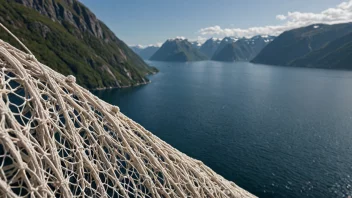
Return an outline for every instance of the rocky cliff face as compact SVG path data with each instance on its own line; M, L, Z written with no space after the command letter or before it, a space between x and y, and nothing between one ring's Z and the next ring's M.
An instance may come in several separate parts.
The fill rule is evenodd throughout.
M151 56L150 60L160 61L175 62L199 61L203 60L207 60L207 57L203 54L197 49L193 47L191 43L186 39L183 39L178 38L174 39L169 39Z
M210 59L211 59L215 52L218 48L220 44L221 40L219 39L211 38L209 39L201 46L199 50L204 54Z
M69 22L69 23L83 32L88 32L98 38L102 38L104 37L102 28L100 22L92 12L82 4L75 0L63 0L59 1L51 0L16 0L17 2L22 4L27 7L37 10L39 13L48 17L54 21L61 23L64 21Z
M39 60L49 65L55 70L66 75L71 74L75 75L78 83L87 88L126 87L148 82L146 75L155 72L156 68L151 68L122 41L118 39L110 29L93 14L90 10L77 0L17 0L13 1L5 0L0 0L0 22L6 26L22 40L34 53ZM16 43L5 32L0 32L0 38L16 45Z
M234 41L227 44L226 44L219 50L213 55L212 60L221 61L249 61L253 59L267 44L273 41L275 37L273 36L258 36L260 35L249 38L241 38L237 40L232 40Z

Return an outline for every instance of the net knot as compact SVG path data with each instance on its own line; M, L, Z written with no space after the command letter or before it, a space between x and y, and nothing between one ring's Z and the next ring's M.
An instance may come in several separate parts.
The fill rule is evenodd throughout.
M230 190L227 189L224 191L226 195L230 195L231 194Z
M6 184L5 185L2 189L4 191L5 195L7 194L11 194L9 193L13 190L11 190L11 186Z
M27 54L26 57L27 60L31 60L34 61L35 60L35 56L31 54Z
M5 139L5 137L9 136L6 134L8 133L0 133L0 139Z
M28 167L28 165L24 163L23 163L17 168L20 170L26 170Z
M4 116L4 115L8 113L8 110L4 108L0 108L0 115Z
M76 148L76 151L79 152L83 152L85 150L83 146L80 146Z
M98 140L103 141L104 141L106 136L104 135L106 134L100 134L102 135L98 135L97 138Z
M65 82L68 82L66 83L72 84L76 82L76 78L72 75L68 75L65 80Z
M58 187L63 186L65 186L67 184L67 180L66 182L63 178L63 180L58 180L54 182L54 186Z
M112 106L111 111L116 114L117 113L120 111L119 107L115 106Z
M50 123L50 120L46 119L36 119L38 120L38 124L41 125L46 125Z

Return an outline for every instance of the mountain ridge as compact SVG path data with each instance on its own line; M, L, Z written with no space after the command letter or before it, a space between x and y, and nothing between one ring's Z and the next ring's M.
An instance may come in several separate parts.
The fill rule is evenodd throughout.
M340 24L329 25L325 24L315 24L287 31L281 34L272 42L265 47L252 61L254 63L266 64L270 65L291 66L297 65L295 61L308 55L308 54L325 47L335 40L340 38L352 32L352 23L344 23ZM299 62L303 63L302 61Z
M207 57L203 54L196 48L187 39L177 38L175 39L169 39L163 43L163 44L150 58L150 60L159 61L179 62L196 61L207 60Z
M352 68L351 61L352 63L352 33L350 33L329 43L325 46L306 55L290 63L290 66L303 67L316 67L330 69L347 69L351 70Z
M225 37L221 42L218 48L215 52L211 59L217 61L223 61L227 62L236 61L249 61L253 59L266 45L274 40L275 36L266 36L266 37L258 35L251 38L235 38Z
M221 40L219 39L211 38L207 40L201 45L201 46L199 50L204 54L210 59L211 59L215 52L218 48L220 44Z
M154 68L150 67L129 48L124 42L117 38L111 30L102 22L96 18L94 14L80 2L76 0L55 0L51 1L31 0L20 0L12 1L0 0L0 21L18 37L26 45L31 49L38 60L49 65L55 70L66 75L70 74L75 75L78 83L83 86L91 89L96 88L123 87L132 86L149 82L145 75L158 71ZM0 32L1 38L8 41L17 47L18 45L11 37L4 32Z
M140 45L134 45L129 47L144 60L149 60L152 55L159 49L161 48L157 45L150 45L145 47Z

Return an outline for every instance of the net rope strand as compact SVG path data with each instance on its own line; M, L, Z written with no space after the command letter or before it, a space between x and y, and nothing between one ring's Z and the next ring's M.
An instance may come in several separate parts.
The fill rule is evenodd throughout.
M106 103L75 83L75 76L64 76L38 61L26 46L4 26L0 22L0 26L18 41L27 52L25 53L0 39L0 197L138 197L157 198L180 197L223 197L234 198L254 196L216 173L200 161L187 156L160 139L120 112L119 107Z

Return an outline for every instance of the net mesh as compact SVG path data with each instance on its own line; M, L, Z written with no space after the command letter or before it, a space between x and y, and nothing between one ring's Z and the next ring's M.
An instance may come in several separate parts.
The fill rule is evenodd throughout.
M29 50L27 54L0 39L0 197L139 197L252 197L254 196L214 172L200 161L189 157L169 145L120 112L118 107L104 102L85 89L77 85L73 76L63 76L37 61Z

